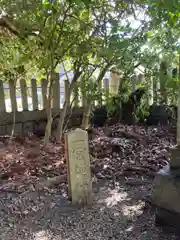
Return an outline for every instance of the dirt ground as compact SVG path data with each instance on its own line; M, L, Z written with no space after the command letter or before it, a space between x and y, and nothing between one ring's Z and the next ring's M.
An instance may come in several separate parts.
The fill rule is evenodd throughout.
M89 141L92 177L93 181L93 202L92 206L81 208L72 205L67 199L67 177L66 160L64 154L64 146L52 142L45 148L43 147L42 140L32 135L21 138L16 138L10 142L5 138L0 138L0 239L5 240L74 240L76 239L81 240L137 239L148 240L179 239L171 234L163 232L154 226L154 213L149 207L145 207L145 203L143 197L150 193L153 178L157 171L169 162L169 149L175 142L175 135L168 129L157 128L151 127L147 128L138 126L135 130L130 126L116 125L105 129L96 129L96 133L92 134ZM59 175L62 176L63 181L51 187L45 186L41 188L36 187L38 183Z
M102 182L95 185L93 189L94 194L94 198L92 206L81 208L73 206L68 201L65 195L63 196L61 192L56 191L28 192L20 194L1 193L0 204L0 239L5 240L64 240L95 240L99 239L104 240L117 239L121 240L130 239L152 240L179 239L171 234L163 232L154 226L154 214L150 209L145 207L145 203L142 201L142 197L148 193L151 184L146 184L134 186L129 186L122 183L118 183L114 186L107 182L105 183Z

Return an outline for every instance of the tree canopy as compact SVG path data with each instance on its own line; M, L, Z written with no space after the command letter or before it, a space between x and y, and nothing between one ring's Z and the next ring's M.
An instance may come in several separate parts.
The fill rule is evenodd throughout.
M0 57L0 72L1 76L5 81L9 76L16 75L16 79L22 75L25 77L33 75L46 77L51 87L53 73L58 70L58 65L64 69L66 79L68 80L68 71L73 73L72 83L70 87L70 92L73 90L75 82L79 79L85 82L89 80L88 87L92 80L97 83L101 81L107 71L112 69L117 69L121 72L122 78L129 82L136 69L140 66L144 68L144 74L148 77L146 82L149 87L151 77L160 79L161 90L167 93L172 93L177 86L178 82L177 78L173 78L164 73L177 67L178 63L178 56L180 53L180 0L175 0L171 1L139 0L135 1L131 0L90 0L56 0L50 1L46 0L38 1L27 0L27 1L17 0L0 0L0 33L1 37L0 42L2 51ZM91 77L98 69L98 73L97 77ZM51 89L49 92L49 100L50 102ZM165 67L163 71L163 63Z

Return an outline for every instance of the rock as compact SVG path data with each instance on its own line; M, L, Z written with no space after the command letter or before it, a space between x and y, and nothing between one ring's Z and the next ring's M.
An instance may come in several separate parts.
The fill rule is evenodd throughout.
M126 124L131 125L136 123L137 121L136 112L137 108L140 104L140 102L142 98L145 93L145 89L143 88L139 88L129 96L129 98L127 102L122 103L122 114L121 119L125 125Z
M146 124L149 125L156 125L160 124L162 125L166 125L173 121L174 119L176 122L177 116L177 107L175 106L168 106L163 104L159 105L155 105L155 104L151 106L150 107L149 111L150 113L148 117L147 116Z
M107 114L108 116L107 108L106 106L102 106L100 107L96 107L92 114L92 117L90 119L90 123L95 127L100 127L104 126L104 125L106 122L108 118Z
M113 105L114 110L109 113L108 112L108 107L104 105L100 107L96 107L94 110L90 119L90 123L95 127L100 127L104 126L105 123L108 123L110 125L117 123L121 119L126 124L134 124L136 117L135 118L136 109L140 104L141 99L145 92L145 88L140 88L135 91L136 92L131 93L129 97L127 102L122 103L122 107L120 107L121 105L121 98L118 96L112 98L111 101L112 99L111 105Z
M142 98L146 91L145 92L145 88L140 88L138 89L130 95L129 100L130 100L134 103L136 107L140 105L140 102Z

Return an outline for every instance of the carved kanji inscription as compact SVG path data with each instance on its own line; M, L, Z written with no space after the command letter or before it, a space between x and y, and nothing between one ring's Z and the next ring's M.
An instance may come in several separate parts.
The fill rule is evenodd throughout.
M73 203L81 203L86 204L91 203L92 199L92 184L90 167L89 150L88 141L88 137L87 132L81 129L75 129L77 130L73 130L66 134L66 151L68 171L69 193L71 197Z

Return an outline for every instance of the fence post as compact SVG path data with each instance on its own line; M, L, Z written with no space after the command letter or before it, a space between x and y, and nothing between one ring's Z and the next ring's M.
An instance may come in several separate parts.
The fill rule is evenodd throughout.
M15 80L11 79L9 81L9 86L10 94L11 104L12 112L16 112L17 111L17 107L16 94L16 84Z
M23 111L28 111L28 107L27 94L27 85L25 79L20 79L20 87L21 91L22 103L22 107Z
M42 92L43 104L43 109L47 108L46 107L47 101L47 89L48 81L45 79L41 79L41 88Z
M0 82L0 112L6 112L5 98L3 85L3 81L1 79Z
M36 79L31 79L31 83L32 93L32 100L33 110L38 110L38 103L37 88L37 84Z
M55 73L54 75L54 79L52 80L54 80L53 89L53 108L58 109L60 108L60 88L59 77L59 73Z

